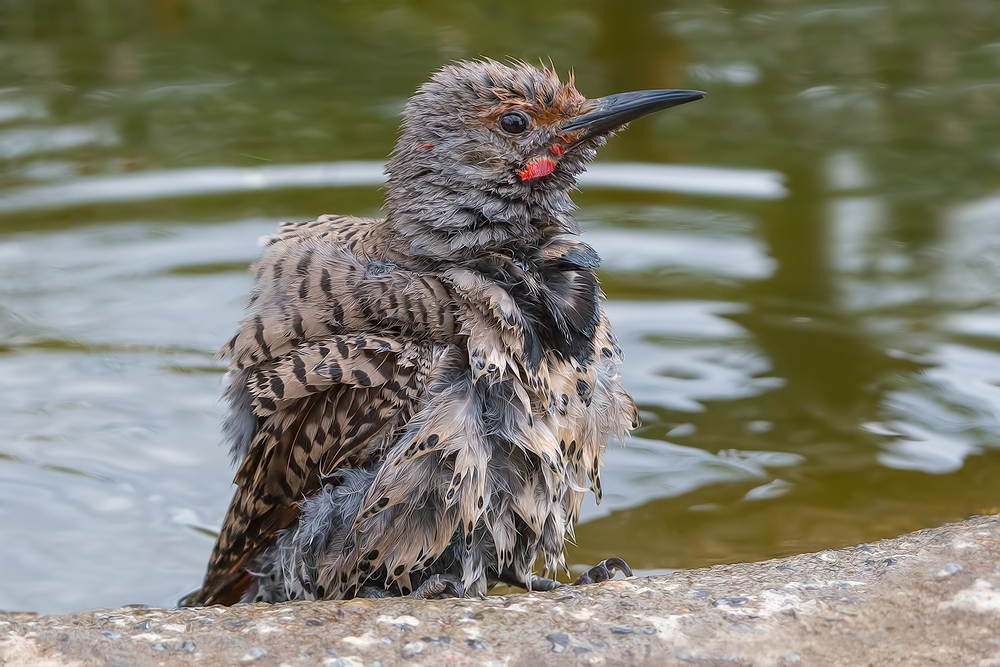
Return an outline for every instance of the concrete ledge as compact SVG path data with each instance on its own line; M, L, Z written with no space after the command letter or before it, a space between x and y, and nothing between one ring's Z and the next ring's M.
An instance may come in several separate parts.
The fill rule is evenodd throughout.
M750 564L728 565L561 591L469 600L421 601L398 599L174 610L132 607L62 616L0 613L0 665L254 665L328 665L332 667L405 664L536 665L581 664L608 665L661 665L672 664L809 665L926 664L1000 666L1000 517L991 515L858 547Z

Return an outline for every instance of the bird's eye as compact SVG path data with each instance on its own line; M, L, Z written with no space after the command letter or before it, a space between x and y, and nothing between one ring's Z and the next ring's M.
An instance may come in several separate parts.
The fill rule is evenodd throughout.
M502 130L508 134L517 135L523 133L528 127L528 120L523 114L515 112L510 112L500 116L499 125Z

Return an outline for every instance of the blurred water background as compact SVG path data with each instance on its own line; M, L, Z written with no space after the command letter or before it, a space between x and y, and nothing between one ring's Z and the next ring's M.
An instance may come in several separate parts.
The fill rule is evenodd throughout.
M644 119L607 145L576 198L589 240L601 253L608 310L626 349L625 379L646 420L627 448L609 452L604 504L588 508L569 562L583 565L616 554L645 572L771 557L873 540L995 509L1000 503L1000 4L993 0L667 0L508 2L501 3L217 0L7 0L0 5L0 609L58 612L131 603L167 605L198 584L230 496L232 472L219 436L221 364L212 357L239 320L258 238L284 219L310 219L321 213L378 214L380 164L392 146L403 101L434 69L455 58L512 56L575 71L579 89L589 97L638 88L685 87L709 91L703 101Z

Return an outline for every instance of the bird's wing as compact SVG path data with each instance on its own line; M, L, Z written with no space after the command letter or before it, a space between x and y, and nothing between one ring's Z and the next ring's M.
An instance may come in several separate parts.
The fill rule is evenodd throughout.
M297 503L320 489L322 477L341 467L357 465L381 448L388 437L408 417L419 393L421 367L405 364L397 353L373 351L351 344L347 356L331 347L321 363L315 363L316 349L294 350L269 369L256 372L251 390L259 424L252 443L236 477L237 489L211 559L203 590L203 604L219 603L230 604L238 601L249 582L247 569L273 541L276 532L289 526L298 516ZM282 383L289 389L281 399L274 389ZM308 380L324 379L325 388ZM309 372L302 371L304 362L313 365ZM339 382L333 383L330 375L340 376ZM289 394L305 394L295 398L288 398ZM282 372L291 368L291 376Z
M257 285L251 297L250 315L222 353L231 355L229 399L231 404L230 419L244 423L246 427L229 429L234 451L241 462L235 481L237 489L208 567L203 588L184 601L188 604L236 603L252 581L247 569L273 542L276 532L289 526L299 516L297 503L320 488L321 478L340 467L358 465L384 448L396 429L406 422L421 394L424 379L435 354L435 340L454 332L455 321L446 287L431 279L416 277L367 255L362 227L363 220L334 218L294 229L283 227L255 266ZM345 229L361 243L351 246L344 238Z

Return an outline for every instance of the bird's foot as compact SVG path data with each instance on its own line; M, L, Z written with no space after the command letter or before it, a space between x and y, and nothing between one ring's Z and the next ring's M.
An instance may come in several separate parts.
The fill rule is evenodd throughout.
M581 585L604 582L613 579L616 571L620 571L627 577L633 576L631 569L625 561L619 558L609 558L585 572L575 581L573 585Z
M355 597L362 598L377 599L390 597L390 592L383 588L367 585L360 588Z
M411 593L411 597L422 599L462 598L466 596L465 588L461 579L455 575L447 574L435 574L430 577Z
M565 585L553 579L545 578L546 577L533 576L531 580L531 586L530 590L544 592L552 591Z
M565 585L553 579L546 578L532 575L530 587L519 577L512 572L509 568L505 568L500 574L498 578L500 582L509 586L513 586L527 590L545 592L554 590Z

